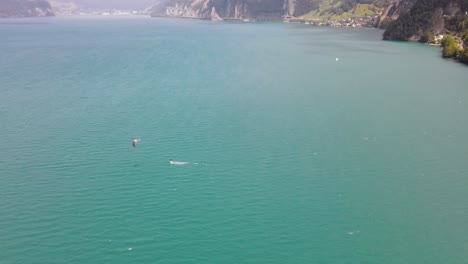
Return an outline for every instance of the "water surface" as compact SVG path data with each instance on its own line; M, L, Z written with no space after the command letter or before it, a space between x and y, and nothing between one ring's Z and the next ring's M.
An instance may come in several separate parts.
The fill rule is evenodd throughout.
M256 24L141 18L51 18L47 19L8 19L0 21L0 243L0 263L379 263L465 263L468 256L468 147L466 114L468 110L468 76L466 67L440 57L440 49L416 44L381 41L381 31L370 29L337 29L273 23ZM170 166L169 158L192 163L182 166ZM143 138L135 150L130 144L134 137Z

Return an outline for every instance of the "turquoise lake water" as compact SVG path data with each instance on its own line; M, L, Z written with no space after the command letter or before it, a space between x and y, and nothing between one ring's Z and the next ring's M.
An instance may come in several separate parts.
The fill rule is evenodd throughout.
M468 67L440 57L440 49L417 44L381 41L381 31L373 29L339 29L275 23L226 23L192 20L151 19L143 18L84 18L4 19L0 23L0 263L224 263L381 263L466 263L468 256ZM170 158L191 163L183 166L169 165ZM135 136L143 139L135 150L130 145Z

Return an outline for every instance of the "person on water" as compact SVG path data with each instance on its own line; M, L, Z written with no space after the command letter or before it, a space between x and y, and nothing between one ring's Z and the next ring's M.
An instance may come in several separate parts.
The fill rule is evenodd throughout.
M132 145L135 149L136 148L136 144L142 140L139 138L137 138L132 141Z

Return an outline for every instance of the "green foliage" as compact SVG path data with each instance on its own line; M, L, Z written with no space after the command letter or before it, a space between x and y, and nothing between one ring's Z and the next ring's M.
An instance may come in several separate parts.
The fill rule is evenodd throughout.
M458 47L458 43L456 38L452 35L445 35L441 42L441 44L443 48L443 57L450 58L454 58L458 57L460 51Z
M335 15L341 15L342 13L349 12L354 8L360 4L365 4L370 5L369 10L367 13L369 15L373 15L377 10L377 8L383 8L387 7L390 1L388 0L336 0L333 2L334 6L328 10L329 13Z
M328 8L328 13L335 15L342 15L344 12L342 8L340 7L333 7L329 9Z
M244 0L243 3L248 14L253 17L271 16L280 17L284 14L284 4L283 0ZM199 7L206 12L210 12L212 7L215 7L217 11L221 16L225 15L229 7L227 1L223 0L212 0L207 8L203 8L203 5ZM173 4L180 2L187 4L193 2L197 2L192 0L171 0L167 2Z
M458 25L461 30L465 30L468 29L468 18L466 18L462 19L459 23L459 25Z
M468 29L465 29L460 35L462 42L463 40L464 46L464 47L468 47Z
M458 32L468 29L468 18L467 18L463 15L457 15L459 16L454 16L446 19L445 24L446 29L451 32Z
M463 43L464 47L467 47L468 45L468 18L459 19L459 20L457 33L458 32L460 33L458 34L460 38Z
M350 12L354 15L361 17L374 16L377 10L373 5L369 4L359 4L353 8Z
M312 1L316 3L317 8L303 15L305 18L314 19L325 19L338 20L350 18L364 17L369 16L374 16L378 13L383 12L385 7L387 7L391 0L295 0L296 9L294 15L297 16L298 12L298 2L303 1Z
M459 57L460 61L464 63L468 63L468 48L465 48L464 50L460 52L460 56Z
M344 0L341 6L339 7L344 11L342 12L347 12L352 9L352 8L358 4L358 0Z
M421 37L419 41L419 42L426 43L435 43L435 35L430 31L426 31Z
M458 53L458 49L454 46L450 45L443 48L443 51L442 56L446 58L456 58Z
M456 41L454 36L448 34L444 36L441 42L441 46L444 47L445 47L455 42Z

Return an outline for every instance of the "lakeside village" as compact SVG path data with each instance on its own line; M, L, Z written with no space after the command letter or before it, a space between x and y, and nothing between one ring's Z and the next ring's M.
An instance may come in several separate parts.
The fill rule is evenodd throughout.
M329 19L310 19L290 17L284 17L283 22L290 23L302 23L306 25L317 26L341 27L350 27L354 28L361 27L375 27L379 20L379 16L377 15L375 16L359 17L349 18L345 18L337 20Z
M83 11L78 14L81 15L85 15L104 16L110 16L115 15L113 16L132 15L136 15L140 14L140 11L130 10L93 10L89 11Z

